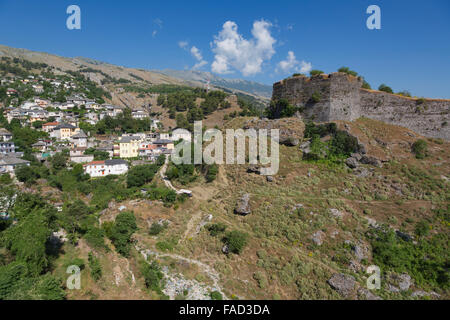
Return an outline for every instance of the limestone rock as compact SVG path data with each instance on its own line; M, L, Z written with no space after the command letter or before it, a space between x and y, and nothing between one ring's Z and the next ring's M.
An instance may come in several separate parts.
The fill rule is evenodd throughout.
M312 236L312 240L315 244L319 246L322 245L323 241L324 236L325 238L325 233L321 231L316 231Z
M356 284L354 277L340 273L339 274L335 274L327 281L330 286L340 294L345 297L346 297L350 296L353 292L355 288Z
M362 164L366 164L378 167L382 167L382 164L380 160L374 157L364 155L361 159L360 161Z
M298 138L290 137L280 137L279 143L289 147L293 147L299 145L300 142Z
M348 167L352 169L353 169L357 168L359 164L357 159L353 157L349 157L351 158L347 158L345 162Z
M359 297L364 299L365 300L382 300L382 298L372 293L372 292L365 288L360 288L358 291L358 295Z
M245 215L243 216L250 214L251 212L249 201L250 199L250 194L246 193L248 194L244 194L241 198L238 199L237 204L235 209L235 213L241 215Z

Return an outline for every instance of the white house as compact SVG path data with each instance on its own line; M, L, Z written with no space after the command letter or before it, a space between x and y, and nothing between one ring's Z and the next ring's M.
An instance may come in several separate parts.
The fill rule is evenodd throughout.
M15 169L19 166L24 165L29 166L31 162L10 156L5 156L0 158L0 173L9 173L14 174Z
M125 174L128 170L128 162L124 160L118 159L111 159L113 160L97 161L93 161L84 165L84 172L88 174L92 177L101 177L111 175L120 175Z

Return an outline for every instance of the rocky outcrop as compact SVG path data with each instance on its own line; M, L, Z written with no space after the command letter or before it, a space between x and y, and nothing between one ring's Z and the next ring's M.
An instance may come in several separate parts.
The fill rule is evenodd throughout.
M247 193L238 199L235 210L233 211L237 214L245 216L251 213L251 210L249 202L250 200L250 194Z
M340 273L339 274L335 274L327 281L330 286L340 294L345 297L350 297L353 293L357 284L354 277Z

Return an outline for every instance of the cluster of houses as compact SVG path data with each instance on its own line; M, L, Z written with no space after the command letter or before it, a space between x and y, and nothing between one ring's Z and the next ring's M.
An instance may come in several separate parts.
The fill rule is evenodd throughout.
M15 144L12 140L12 134L4 128L0 128L0 174L5 173L13 173L18 166L23 165L30 165L29 161L21 159L23 157L23 153L17 152Z

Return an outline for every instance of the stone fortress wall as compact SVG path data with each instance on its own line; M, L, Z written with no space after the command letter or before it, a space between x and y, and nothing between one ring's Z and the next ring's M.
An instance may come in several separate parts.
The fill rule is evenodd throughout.
M314 76L310 78L303 75L295 76L273 84L273 100L286 99L292 104L298 107L303 107L303 114L305 118L321 122L340 120L352 121L361 117L365 117L385 122L406 127L425 136L450 140L450 126L449 121L450 115L450 100L434 99L424 99L410 98L378 91L361 88L363 79L342 73L333 73L329 75L324 74ZM313 95L317 98L312 99Z

